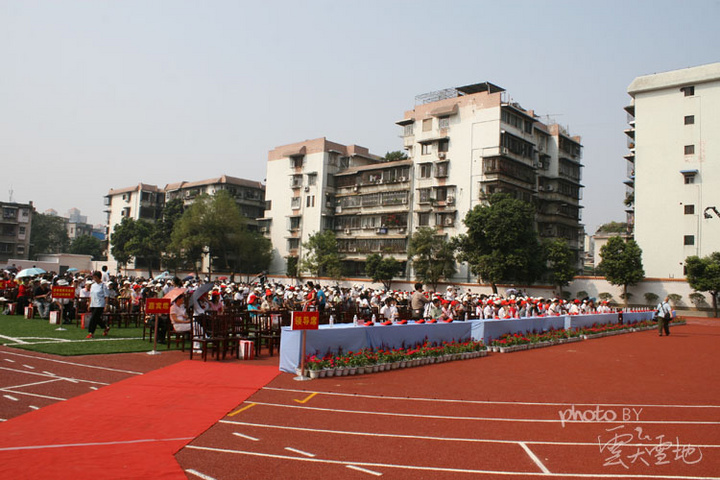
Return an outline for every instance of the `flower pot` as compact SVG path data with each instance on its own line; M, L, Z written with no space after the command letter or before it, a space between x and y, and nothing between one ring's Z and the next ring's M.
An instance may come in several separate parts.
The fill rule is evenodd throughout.
M323 369L322 370L318 370L318 378L324 378L326 376L327 370Z
M400 368L406 368L407 366L407 362L406 360L402 360L401 362L400 360Z
M357 372L357 367L349 367L348 370L348 374L351 375L355 375Z
M325 370L325 376L328 377L333 377L335 374L336 369L335 368L332 368Z
M309 376L311 379L315 379L319 377L320 370L310 370L309 372Z
M379 371L379 365L376 364L372 366L372 372L375 373Z
M365 370L366 370L365 366L360 366L358 367L357 368L357 374L365 374Z

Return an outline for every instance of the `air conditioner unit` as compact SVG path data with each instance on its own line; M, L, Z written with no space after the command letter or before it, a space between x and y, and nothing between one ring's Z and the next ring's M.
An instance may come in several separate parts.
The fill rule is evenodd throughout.
M358 192L359 188L358 184L357 186L356 184L353 188L354 193L355 192Z
M348 228L344 230L344 232L346 235L350 235L351 234L351 230Z
M543 186L538 186L538 191L544 191L545 187Z
M407 181L407 178L403 176L401 178L400 176L398 180L399 182L403 182Z
M335 210L337 214L342 213L342 208L341 206L337 206Z
M306 186L304 189L305 192L309 192L310 189L309 186Z
M552 185L549 185L545 186L545 191L550 192L551 192L555 189L554 188Z
M455 203L455 199L454 196L448 196L446 201L447 203L447 204L451 205Z
M445 159L446 157L446 153L444 152L439 152L438 154L438 158L441 159Z
M509 152L508 148L504 147L501 147L501 154L505 155L509 154Z

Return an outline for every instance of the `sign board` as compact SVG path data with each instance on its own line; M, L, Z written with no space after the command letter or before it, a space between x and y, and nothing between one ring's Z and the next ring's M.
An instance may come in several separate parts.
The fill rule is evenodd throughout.
M75 298L75 287L71 286L52 286L52 297L56 299L71 299Z
M150 314L168 314L170 309L171 304L171 300L168 298L148 298L146 301L145 313Z
M314 330L319 328L319 312L315 311L316 312L293 311L292 314L291 326L292 330Z

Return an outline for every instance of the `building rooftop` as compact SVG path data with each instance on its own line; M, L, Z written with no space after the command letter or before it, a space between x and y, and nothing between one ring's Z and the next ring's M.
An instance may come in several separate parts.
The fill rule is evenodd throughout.
M666 72L658 73L637 77L629 86L627 90L629 95L633 96L639 93L668 88L679 87L686 85L703 83L713 81L720 80L720 63L713 63L704 65Z

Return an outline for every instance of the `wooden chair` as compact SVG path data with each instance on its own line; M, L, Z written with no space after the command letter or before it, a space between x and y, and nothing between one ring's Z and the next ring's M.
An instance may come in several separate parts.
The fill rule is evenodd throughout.
M191 331L191 340L190 359L192 360L196 346L199 346L201 357L203 361L207 361L208 352L210 352L212 357L216 355L219 361L222 345L222 338L215 335L219 330L218 320L216 315L208 315L205 314L193 317Z
M167 349L170 349L172 342L175 342L175 348L180 347L182 352L184 352L185 346L185 341L192 341L192 330L179 332L175 331L171 323L167 329L166 342ZM190 344L192 349L192 342L191 344Z
M268 312L258 316L258 320L257 324L258 330L258 336L259 342L257 342L256 352L259 354L263 342L267 346L270 356L274 356L274 349L276 345L279 350L280 338L280 329L282 318L280 314L273 314Z

